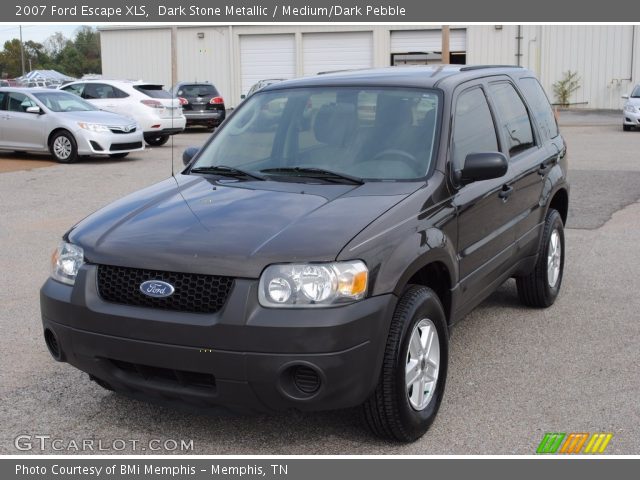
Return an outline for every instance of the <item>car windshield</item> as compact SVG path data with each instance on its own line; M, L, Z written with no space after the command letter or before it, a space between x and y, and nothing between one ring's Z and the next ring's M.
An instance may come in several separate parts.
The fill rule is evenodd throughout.
M183 97L211 97L218 96L218 93L214 86L209 84L193 84L189 85L182 85L177 91L177 95Z
M635 87L631 94L631 97L634 98L640 98L640 85L639 85Z
M44 92L34 93L34 96L50 110L54 112L94 111L99 109L75 95L69 93L57 91L53 91L51 92Z
M217 166L233 167L247 172L290 181L307 181L327 172L367 180L405 180L422 178L427 174L434 155L436 134L441 100L439 93L433 90L396 88L316 87L262 91L249 98L228 120L226 124L200 154L192 169L202 170Z

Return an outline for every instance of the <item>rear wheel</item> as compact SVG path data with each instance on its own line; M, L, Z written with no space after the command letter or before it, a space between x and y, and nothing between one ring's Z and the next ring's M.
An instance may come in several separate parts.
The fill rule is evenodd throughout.
M559 212L554 209L549 209L546 218L536 264L533 271L529 275L516 277L516 283L520 301L527 306L545 308L553 304L559 293L563 277L564 261L564 233L563 222Z
M129 153L130 152L121 152L123 153L109 154L110 158L118 159L126 157Z
M443 396L446 378L448 361L448 333L445 314L440 301L434 291L425 287L413 285L409 287L400 299L391 323L379 383L371 396L363 405L363 414L365 422L373 433L385 439L407 442L415 441L426 432L435 419Z
M68 131L59 131L52 137L49 145L51 154L54 156L55 160L61 163L72 163L78 160L77 144L73 136Z
M150 136L145 136L145 141L148 145L153 146L161 146L165 144L166 144L169 139L169 135L148 135Z

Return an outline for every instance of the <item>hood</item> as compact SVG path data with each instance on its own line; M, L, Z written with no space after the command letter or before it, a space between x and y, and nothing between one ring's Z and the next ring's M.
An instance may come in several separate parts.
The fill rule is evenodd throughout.
M68 234L69 241L84 248L87 262L161 270L216 274L238 277L257 278L266 265L273 263L334 260L347 243L377 217L416 190L421 184L399 182L395 183L372 182L361 186L343 185L319 185L278 182L213 181L202 176L179 175L126 197L98 211L76 225Z
M112 126L124 126L136 123L134 119L121 115L104 111L75 111L71 112L57 112L56 115L63 115L68 119L75 121L81 122L102 124Z
M630 97L625 101L625 105L629 105L636 106L636 107L640 106L640 97Z

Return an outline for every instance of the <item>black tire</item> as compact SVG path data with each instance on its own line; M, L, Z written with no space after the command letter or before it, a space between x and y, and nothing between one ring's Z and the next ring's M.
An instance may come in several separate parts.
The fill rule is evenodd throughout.
M623 130L626 131L630 131L632 128L632 126L624 124L623 125Z
M75 163L78 159L78 153L77 144L72 134L65 130L61 130L52 136L49 145L50 152L56 161L60 163ZM63 145L69 148L68 151L66 148L62 148Z
M126 158L124 157L128 156L129 152L121 152L123 153L109 154L110 158L117 159Z
M169 139L169 135L157 135L153 136L152 135L148 136L144 137L146 143L151 146L162 146L162 145L166 144Z
M558 211L554 209L549 209L546 216L536 264L532 272L525 276L516 277L516 282L519 298L522 303L527 306L539 308L545 308L551 306L555 301L559 293L563 277L565 253L564 228L562 219ZM560 245L559 274L554 284L550 285L548 270L548 258L552 235L554 231L558 232Z
M402 442L411 442L422 436L429 428L436 416L443 397L448 365L448 331L445 313L441 303L434 291L422 286L410 285L400 299L393 316L390 327L379 382L371 396L361 407L365 423L374 434L385 439ZM414 409L410 402L405 379L405 370L408 360L407 356L411 335L415 326L423 319L430 319L437 330L440 352L439 369L434 392L428 404L421 410Z

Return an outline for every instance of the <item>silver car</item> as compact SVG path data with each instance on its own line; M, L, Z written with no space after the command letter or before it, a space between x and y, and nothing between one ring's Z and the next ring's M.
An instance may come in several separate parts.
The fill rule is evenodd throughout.
M123 158L130 152L144 149L143 135L135 120L121 115L102 111L75 95L61 91L46 89L0 88L0 149L7 150L41 152L49 150L58 162L69 163L76 161L80 156L95 155L108 155L113 158Z
M622 97L625 101L623 109L623 130L628 131L636 127L640 127L640 85L636 85L630 95L623 95Z

